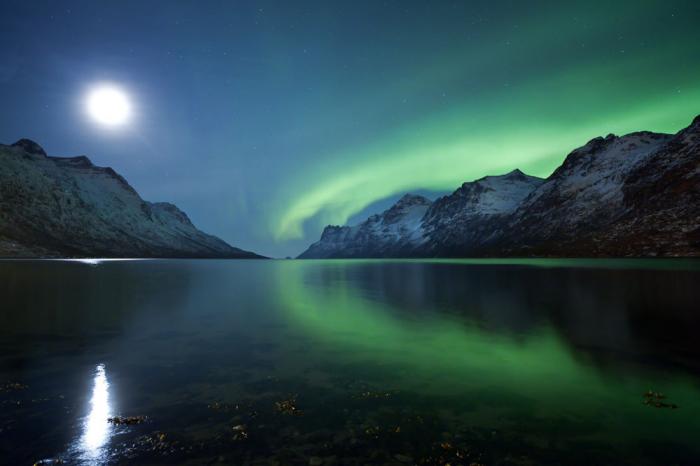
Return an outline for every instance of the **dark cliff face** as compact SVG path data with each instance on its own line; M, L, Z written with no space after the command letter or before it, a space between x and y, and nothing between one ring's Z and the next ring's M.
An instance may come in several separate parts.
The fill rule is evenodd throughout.
M700 256L700 116L690 126L674 136L643 131L619 137L614 135L596 138L570 153L561 165L545 180L528 176L517 170L502 176L485 178L464 184L453 193L433 202L416 228L421 240L396 244L388 251L365 244L361 250L367 256L346 255L354 246L352 238L336 237L332 248L325 248L324 237L300 257L315 257L315 251L325 250L326 257L451 257L484 256L557 256L561 257Z
M623 250L641 249L651 255L685 255L688 250L700 256L700 119L696 118L693 125L678 134L664 147L651 156L646 163L637 167L629 173L622 188L625 212L612 228L611 238L624 237Z
M151 203L143 200L124 178L109 167L97 167L85 156L64 158L47 156L44 150L33 141L23 139L10 146L0 145L0 257L223 257L240 258L259 257L255 254L232 247L221 240L196 229L185 213L169 203Z
M540 187L529 196L508 220L504 233L498 241L498 251L506 255L605 256L636 255L631 251L615 250L613 242L600 240L612 233L612 228L622 216L631 214L624 204L624 188L628 177L636 168L648 164L654 154L668 145L674 136L647 132L638 132L619 137L610 134L605 138L597 138L569 154L562 165L553 172Z

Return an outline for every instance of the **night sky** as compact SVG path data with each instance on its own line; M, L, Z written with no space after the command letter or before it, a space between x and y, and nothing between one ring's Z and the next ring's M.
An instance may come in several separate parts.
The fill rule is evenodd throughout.
M405 191L438 193L452 190L465 181L518 168L531 175L548 176L569 151L596 136L642 130L674 132L689 124L700 108L700 2L644 1L573 2L471 1L266 2L202 1L36 2L3 0L0 10L0 142L11 143L24 136L39 142L52 155L87 155L98 165L113 166L149 201L171 201L187 212L197 226L239 247L274 256L295 255L317 239L325 223L342 223L381 208ZM103 128L86 116L85 95L96 83L114 83L128 93L135 111L131 122L119 128Z

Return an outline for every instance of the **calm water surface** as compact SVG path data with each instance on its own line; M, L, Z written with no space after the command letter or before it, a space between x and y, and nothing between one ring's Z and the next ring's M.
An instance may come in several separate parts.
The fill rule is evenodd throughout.
M463 261L108 261L91 263L58 261L0 261L0 463L13 465L62 460L70 464L377 464L590 465L601 464L700 465L700 262L674 260L467 260ZM106 419L117 416L145 416L143 423L113 426ZM649 389L662 395L643 396Z

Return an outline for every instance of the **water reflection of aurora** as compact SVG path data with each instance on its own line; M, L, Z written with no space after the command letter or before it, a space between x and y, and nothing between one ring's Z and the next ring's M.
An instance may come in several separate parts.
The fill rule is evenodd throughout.
M390 374L395 375L396 386L390 388L431 396L477 399L488 394L490 406L470 417L469 421L496 428L506 418L493 412L493 400L504 400L504 408L518 398L536 418L532 422L568 419L576 422L589 420L601 426L597 433L631 441L649 438L655 441L693 441L693 433L700 430L700 393L695 380L683 374L658 371L622 363L600 367L595 365L585 353L578 352L551 326L545 325L525 335L515 335L484 330L476 324L433 308L424 310L418 318L406 315L383 299L372 299L373 290L360 289L349 275L353 267L372 267L372 261L293 261L275 267L282 307L286 312L291 325L304 331L311 340L315 355L308 356L321 358L330 353L337 363L380 364ZM665 391L682 407L673 411L649 408L642 405L641 393L650 388ZM651 263L609 262L608 266L620 269L630 266L651 267ZM554 266L549 262L534 261L537 266ZM518 264L526 265L527 261L519 259ZM449 261L455 267L461 261Z

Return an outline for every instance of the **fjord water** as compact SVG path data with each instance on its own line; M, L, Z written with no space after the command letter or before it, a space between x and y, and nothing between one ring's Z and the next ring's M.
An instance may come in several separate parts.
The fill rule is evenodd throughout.
M0 261L0 452L0 462L13 465L60 458L71 464L448 464L699 464L700 419L700 262L686 260L235 261L148 261ZM114 426L106 419L115 416L146 416L144 423ZM644 397L648 390L665 396Z

